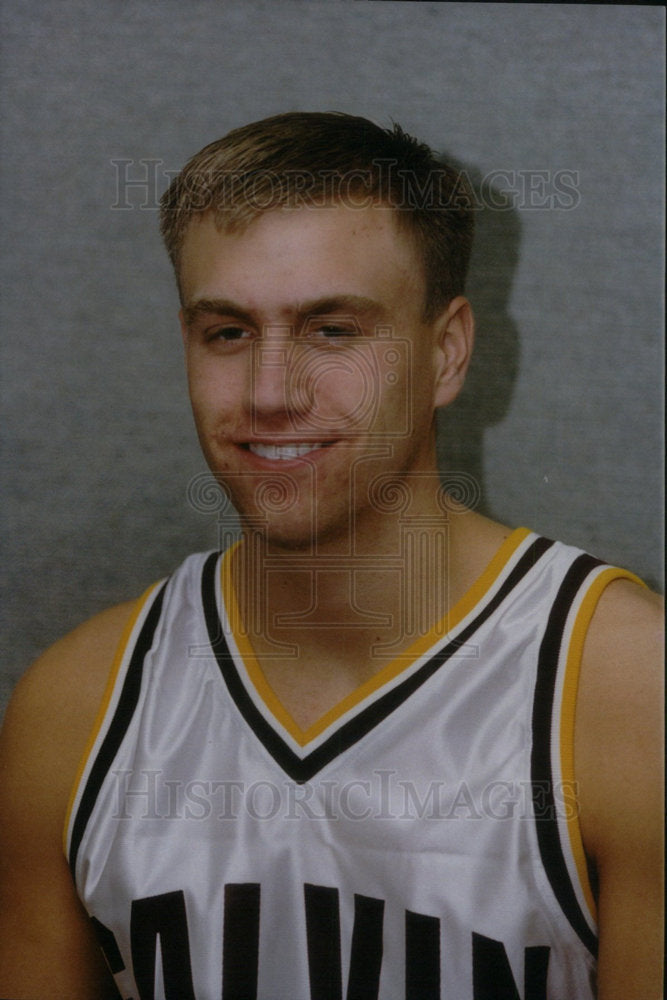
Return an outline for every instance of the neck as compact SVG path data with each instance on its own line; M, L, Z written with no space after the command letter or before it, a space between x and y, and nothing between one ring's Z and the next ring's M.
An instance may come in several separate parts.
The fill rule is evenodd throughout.
M451 512L438 508L411 518L395 514L386 516L373 534L355 535L355 546L324 541L315 548L301 549L273 546L257 532L246 531L234 559L232 573L241 613L253 647L259 652L289 646L316 657L326 650L327 656L340 655L340 660L377 663L379 656L390 659L441 620L462 590L456 579L460 520L469 514L453 507Z
M409 648L420 637L439 625L447 632L448 611L476 581L509 531L478 515L453 506L451 512L417 519L415 524L395 522L393 548L388 547L386 533L374 552L337 551L331 546L316 553L268 549L264 538L247 532L231 563L232 578L245 631L270 688L303 732Z

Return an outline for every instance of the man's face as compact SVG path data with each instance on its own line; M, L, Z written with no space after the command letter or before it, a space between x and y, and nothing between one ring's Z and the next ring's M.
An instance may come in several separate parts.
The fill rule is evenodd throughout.
M184 305L182 319L190 391L198 434L210 468L226 486L243 522L264 529L274 544L300 548L341 540L348 551L352 533L377 531L385 517L373 493L381 475L435 470L433 423L437 355L435 325L423 322L424 291L422 269L409 238L399 231L391 209L333 207L265 212L240 233L218 231L211 216L195 219L186 233L180 274Z

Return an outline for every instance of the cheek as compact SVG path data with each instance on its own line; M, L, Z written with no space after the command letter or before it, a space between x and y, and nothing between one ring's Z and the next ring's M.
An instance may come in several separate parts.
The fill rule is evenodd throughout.
M203 418L212 417L228 411L238 404L242 382L239 373L234 374L233 366L220 364L216 359L198 357L194 351L187 359L187 375L190 398L195 415Z
M368 357L359 352L352 355L330 362L326 368L320 371L312 383L312 392L314 404L314 415L320 414L325 417L327 413L333 418L341 417L351 427L362 427L366 425L377 408L379 393L379 374L368 362Z
M354 433L388 433L400 437L409 433L415 408L420 409L427 395L430 405L431 374L422 364L415 368L408 342L390 342L387 346L369 345L369 350L359 350L323 364L318 372L311 372L311 380L300 387L300 396L311 396L310 420L320 429L338 426L341 422Z

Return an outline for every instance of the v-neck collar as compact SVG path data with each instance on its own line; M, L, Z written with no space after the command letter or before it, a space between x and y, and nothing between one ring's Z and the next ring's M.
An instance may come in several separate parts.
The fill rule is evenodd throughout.
M514 531L503 543L479 578L443 619L305 730L299 727L269 686L247 636L243 630L231 573L233 547L220 557L215 552L206 562L202 576L202 599L211 644L229 692L246 721L285 771L296 781L308 780L327 763L371 730L426 681L438 668L467 642L482 623L517 584L552 543L521 527Z

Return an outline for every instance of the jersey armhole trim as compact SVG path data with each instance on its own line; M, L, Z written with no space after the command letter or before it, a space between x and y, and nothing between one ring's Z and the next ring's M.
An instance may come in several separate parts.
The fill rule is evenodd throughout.
M159 581L149 587L141 597L137 599L126 623L118 643L103 695L85 748L80 760L70 794L63 827L63 851L67 858L69 850L70 827L76 802L82 785L83 779L102 729L104 722L107 717L112 699L117 687L118 677L134 632L142 613L146 609L157 589L163 581Z
M584 646L588 629L599 600L607 586L617 580L626 579L645 587L644 582L628 571L614 567L606 567L601 570L590 586L577 611L573 625L567 654L561 704L560 730L559 734L561 778L563 789L572 789L577 801L574 757L575 719L578 688ZM592 891L579 820L579 810L577 806L567 811L567 829L571 852L575 863L581 889L592 920L597 923L597 908Z

